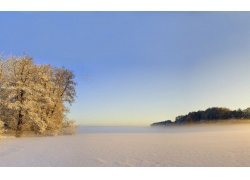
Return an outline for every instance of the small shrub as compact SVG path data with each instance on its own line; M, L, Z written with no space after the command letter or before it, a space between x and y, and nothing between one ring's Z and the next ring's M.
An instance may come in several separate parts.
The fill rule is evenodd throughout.
M79 126L74 125L75 121L73 120L65 120L63 124L63 126L61 130L60 134L65 135L69 135L76 134L78 127Z

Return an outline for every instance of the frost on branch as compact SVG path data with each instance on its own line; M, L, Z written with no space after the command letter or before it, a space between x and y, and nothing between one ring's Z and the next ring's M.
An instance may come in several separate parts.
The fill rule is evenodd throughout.
M0 117L4 123L7 129L15 130L15 137L21 137L24 131L30 131L39 134L62 134L62 132L67 132L69 134L73 134L68 132L74 130L69 128L65 131L65 126L69 127L74 126L72 121L65 120L65 114L70 111L65 107L65 103L73 103L76 96L75 87L74 76L73 72L64 68L57 68L47 64L43 65L35 64L32 58L26 55L20 57L12 56L5 58L3 54L0 61Z

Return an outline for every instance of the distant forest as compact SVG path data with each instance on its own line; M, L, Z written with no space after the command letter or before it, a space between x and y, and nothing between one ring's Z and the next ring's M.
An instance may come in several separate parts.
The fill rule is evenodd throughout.
M175 121L173 123L171 120L161 121L163 122L158 122L151 124L151 126L164 125L184 124L201 123L201 122L212 121L224 120L235 119L250 119L250 107L246 109L242 110L243 109L233 110L231 112L231 110L227 108L217 107L211 107L213 108L209 108L204 111L190 112L186 115L181 115L176 117Z

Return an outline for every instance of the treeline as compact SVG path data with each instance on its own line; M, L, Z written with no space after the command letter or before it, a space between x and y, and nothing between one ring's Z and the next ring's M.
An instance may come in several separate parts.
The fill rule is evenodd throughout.
M16 137L20 137L24 131L33 132L37 134L73 134L77 130L73 120L68 120L66 116L69 110L65 105L65 103L73 103L76 96L75 88L76 82L74 82L74 76L73 72L62 67L62 68L53 67L49 64L42 65L38 64L35 64L33 59L25 54L19 57L15 56L10 56L7 58L3 55L1 56L0 63L0 135L8 130L14 132Z
M172 122L169 120L161 122L159 122L151 124L151 126L160 125L182 124L187 124L198 123L206 121L226 120L231 119L250 119L250 108L244 109L245 110L240 109L236 110L231 110L227 108L217 107L211 107L213 108L209 108L204 111L190 112L186 115L181 115L176 117L175 122Z

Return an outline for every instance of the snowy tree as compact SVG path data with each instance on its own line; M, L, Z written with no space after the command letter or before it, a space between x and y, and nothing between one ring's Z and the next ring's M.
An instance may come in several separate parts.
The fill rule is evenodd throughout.
M67 102L71 104L73 102L76 95L75 88L76 83L73 81L74 75L72 72L63 68L55 68L49 65L38 65L34 63L33 58L26 55L19 57L11 56L6 60L3 55L0 62L0 116L8 127L15 130L15 136L20 137L23 131L32 131L39 134L51 132L60 132L65 125L65 113L70 111L65 107L64 103Z
M50 75L45 82L43 79L43 86L45 90L46 94L46 99L49 101L44 104L43 110L44 118L47 123L47 131L58 131L64 127L65 125L65 118L66 120L65 113L69 113L69 109L65 107L64 103L66 102L70 104L74 103L74 97L76 96L75 87L76 83L73 81L74 75L72 71L67 70L63 68L53 68L53 72L49 72Z

